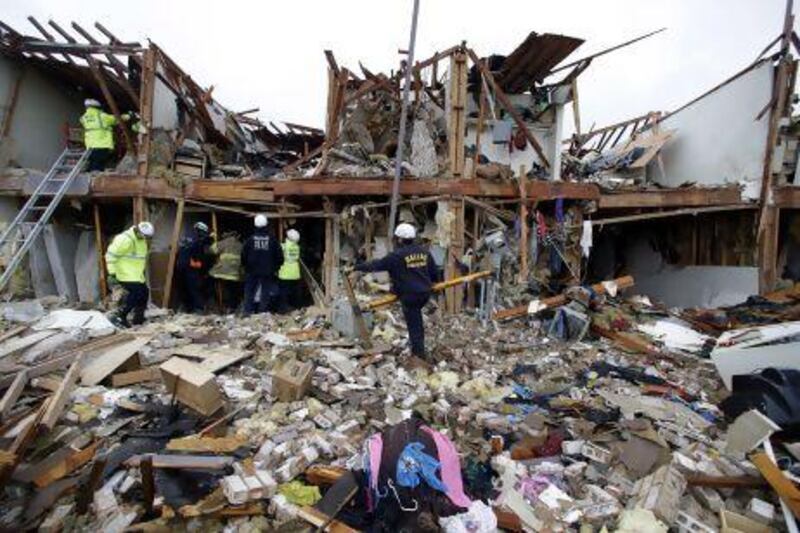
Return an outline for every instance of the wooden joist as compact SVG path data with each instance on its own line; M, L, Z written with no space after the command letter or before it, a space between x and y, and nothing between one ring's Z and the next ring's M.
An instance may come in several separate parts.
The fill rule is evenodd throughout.
M507 309L498 311L493 316L493 320L502 320L525 316L529 314L535 314L549 308L558 307L567 303L567 297L564 293L550 297L536 300L531 303L522 305ZM591 286L591 290L597 294L604 294L608 291L608 287L613 286L618 290L626 289L634 285L634 280L632 276L624 276L619 278L605 282L598 283Z

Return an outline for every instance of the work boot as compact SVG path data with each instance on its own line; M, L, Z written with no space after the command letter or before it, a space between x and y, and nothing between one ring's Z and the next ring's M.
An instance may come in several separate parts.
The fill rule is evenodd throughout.
M132 324L137 326L143 324L145 320L144 314L143 310L142 312L134 312L133 318L132 320Z
M123 329L127 329L131 327L130 323L128 322L126 317L119 314L115 314L110 317L110 322L119 328Z

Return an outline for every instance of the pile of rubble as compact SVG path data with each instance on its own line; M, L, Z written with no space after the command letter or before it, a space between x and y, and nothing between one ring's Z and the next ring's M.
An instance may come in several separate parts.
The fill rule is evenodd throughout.
M405 348L404 324L392 307L373 313L370 351L332 328L321 309L310 308L287 315L169 315L153 310L146 325L118 333L99 312L43 307L40 302L18 302L0 308L4 321L0 350L3 484L1 527L11 529L124 531L211 527L228 531L299 530L307 528L392 530L397 525L384 514L365 502L364 454L373 434L392 435L415 420L455 445L461 463L457 481L437 462L434 466L449 489L462 484L466 499L454 511L433 516L425 528L448 531L493 531L497 528L532 531L668 531L772 531L800 508L794 479L796 444L791 443L790 418L768 419L782 407L767 404L761 411L740 406L735 417L718 406L742 399L735 386L729 395L720 377L725 348L708 332L697 331L697 316L657 307L641 297L618 298L574 290L554 304L539 303L517 322L483 321L473 315L443 316L434 308L427 323L429 361L409 356ZM784 447L774 451L769 438L778 431ZM411 515L428 508L419 496Z

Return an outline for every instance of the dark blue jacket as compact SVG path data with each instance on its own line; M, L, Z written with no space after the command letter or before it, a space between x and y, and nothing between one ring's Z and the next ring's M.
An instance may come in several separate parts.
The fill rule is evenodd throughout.
M265 228L256 228L254 234L248 238L243 247L241 255L241 263L244 268L246 274L267 277L276 275L283 262L283 253L279 241Z
M358 271L367 272L388 271L392 284L392 292L397 295L430 293L432 284L439 279L438 269L430 253L421 246L414 244L398 248L383 258L358 264L353 268Z
M184 270L190 269L199 271L203 273L207 273L213 261L213 256L210 251L212 240L208 234L193 231L193 235L180 243L177 262L177 270Z

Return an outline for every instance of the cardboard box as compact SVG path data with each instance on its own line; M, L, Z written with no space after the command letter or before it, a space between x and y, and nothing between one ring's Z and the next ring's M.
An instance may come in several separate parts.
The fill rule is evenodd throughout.
M179 401L206 416L210 416L223 407L224 402L222 393L214 375L196 364L179 357L173 357L160 366L163 380L170 394L174 394Z
M308 362L302 362L295 360L290 360L277 368L273 373L272 395L277 397L280 402L288 402L301 400L306 394L310 386L313 372L313 365Z

